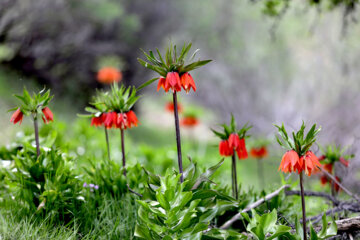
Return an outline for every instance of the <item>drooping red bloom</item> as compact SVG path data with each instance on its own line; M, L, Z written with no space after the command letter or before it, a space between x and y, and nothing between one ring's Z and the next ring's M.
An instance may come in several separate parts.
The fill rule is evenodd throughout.
M230 133L229 140L228 138L230 148L237 150L239 148L240 144L240 139L238 135L239 134L233 133L231 135Z
M130 128L134 126L138 126L138 120L136 115L131 109L130 111L126 113L127 119L127 127Z
M187 72L181 75L181 85L186 92L188 93L190 91L191 87L195 93L196 91L196 86L194 81L191 75Z
M196 127L194 126L198 125L199 122L197 118L193 116L185 116L187 117L183 117L181 121L181 125L187 127Z
M107 112L109 113L104 113L105 117L104 118L104 122L103 122L105 127L108 128L113 128L111 127L116 126L117 120L117 113L115 112Z
M165 86L166 79L164 77L160 77L158 82L157 91L161 90L159 89L162 88L163 88L167 93L169 89L166 89Z
M237 149L236 148L237 154L239 159L244 159L248 158L248 153L246 148L245 139L243 138L239 140L239 145Z
M226 156L224 157L231 156L234 154L234 150L231 148L230 148L228 140L222 140L219 144L219 152L221 156Z
M117 113L116 122L115 124L116 128L122 129L126 129L127 127L127 115L124 113Z
M11 123L12 121L14 125L15 124L19 122L19 125L21 125L23 118L24 115L23 114L21 110L20 109L19 107L13 114L10 120Z
M258 159L266 157L268 154L267 148L264 145L263 147L257 148L252 148L250 152L251 156L255 158L259 158Z
M172 89L173 92L177 91L177 92L181 91L181 84L179 74L176 72L168 72L165 81L164 88L166 92L170 89Z
M93 117L91 120L91 126L93 126L97 127L102 125L103 124L106 117L106 115L104 114L102 114L98 117Z
M312 151L307 151L304 156L303 155L300 159L300 162L302 158L304 163L304 167L305 173L309 176L311 176L312 172L314 172L318 171L318 168L316 168L321 166L321 165L316 156Z
M109 84L113 83L114 82L119 82L122 78L122 73L117 69L113 67L104 67L99 70L97 75L97 79L100 83Z
M165 109L169 112L173 113L174 109L174 105L173 102L168 102L165 107ZM182 105L178 103L177 106L178 111L179 113L183 111L183 109Z
M300 163L300 159L299 156L296 151L292 150L289 151L288 151L283 155L282 160L279 167L278 171L280 170L284 172L284 173L288 173L295 172L297 169L299 174L303 169L303 164L302 160Z
M42 109L42 111L44 115L42 118L45 124L51 121L53 121L53 114L49 108L47 107L46 107Z

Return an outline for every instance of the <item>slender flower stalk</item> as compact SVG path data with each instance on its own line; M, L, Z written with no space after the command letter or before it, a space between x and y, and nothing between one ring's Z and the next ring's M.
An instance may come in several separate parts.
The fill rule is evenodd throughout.
M302 171L299 175L300 179L300 187L301 193L302 209L302 217L303 231L303 239L306 240L307 238L306 220L306 213L305 200L304 196L303 179L303 174Z
M121 142L122 156L122 157L123 173L126 178L126 165L125 150L125 146L124 133L124 129L120 129Z
M264 190L265 184L265 180L263 159L262 158L257 161L258 176L259 184L262 190L263 188Z
M110 146L109 140L108 131L105 125L104 128L105 134L107 149L109 163L111 161Z
M250 155L257 160L257 168L259 185L263 190L265 185L265 181L264 164L263 162L264 158L269 154L265 145L260 145L262 146L257 148L253 147L252 150L251 148Z
M178 161L179 173L181 174L180 179L181 183L184 181L183 176L182 156L181 145L181 140L179 123L178 110L177 95L175 90L173 93L174 115L175 121L176 138L177 146Z
M233 189L233 197L238 200L238 192L237 175L236 158L235 153L233 153L232 158L232 173Z
M39 135L38 125L37 116L35 115L33 119L34 125L34 132L36 145L37 157L39 157L40 153Z

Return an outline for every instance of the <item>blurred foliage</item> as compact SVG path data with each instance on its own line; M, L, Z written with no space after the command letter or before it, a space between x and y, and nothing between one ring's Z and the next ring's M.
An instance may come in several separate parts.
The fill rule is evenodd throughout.
M48 0L12 1L0 0L0 62L20 72L24 75L36 77L39 83L51 86L55 92L66 94L82 102L94 88L100 86L95 80L98 67L110 62L121 67L127 67L123 71L126 81L136 82L136 77L141 67L137 64L134 55L139 52L139 46L150 46L154 43L162 42L164 35L158 32L170 32L174 14L174 10L171 2L157 0L152 2L141 0L106 0L102 1L92 0L87 1L67 0L54 1Z

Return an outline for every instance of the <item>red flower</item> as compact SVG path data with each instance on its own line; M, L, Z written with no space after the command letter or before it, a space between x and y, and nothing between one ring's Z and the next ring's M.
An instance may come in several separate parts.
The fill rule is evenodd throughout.
M136 115L131 109L130 111L126 113L127 119L127 127L130 128L134 126L138 126L138 120Z
M170 89L172 89L173 92L177 91L177 92L181 91L181 84L179 74L176 72L168 72L165 81L164 88L166 92Z
M105 127L107 128L111 128L116 125L117 121L117 113L115 112L110 112L108 113L104 113L105 117L104 118L104 122L103 122Z
M240 139L238 135L239 134L233 133L231 135L230 133L229 140L228 138L230 148L237 150L239 148L240 144Z
M296 151L292 150L291 150L289 151L288 151L283 155L282 160L279 167L278 171L280 170L284 172L284 173L288 173L295 172L297 169L299 174L303 169L302 170L303 164L303 160L300 161L299 155L298 155Z
M44 122L44 123L48 123L49 121L53 121L53 114L49 108L47 107L46 107L42 109L42 111L44 115L42 118Z
M23 118L23 114L20 109L19 107L13 114L10 120L10 122L13 122L13 124L16 124L18 121L20 126L21 125Z
M104 122L105 116L104 118L105 114L102 114L98 117L93 117L91 120L91 126L97 126L95 127L101 126Z
M327 163L329 164L324 164L322 165L323 169L330 173L331 175L333 171L333 163ZM327 183L327 182L331 182L325 174L322 174L321 178L320 176L320 180L323 185Z
M231 156L232 156L234 152L235 151L231 148L230 148L228 140L222 140L219 144L219 152L221 156L226 156L224 157Z
M263 158L267 156L268 155L268 151L267 151L266 147L262 146L264 147L256 148L252 148L250 153L252 157L257 158Z
M245 139L243 138L239 140L239 147L236 149L237 153L239 159L244 159L248 158L248 154L245 143Z
M327 158L325 157L327 156L323 155L319 157L318 160L321 161Z
M168 102L165 107L165 109L169 112L173 113L174 109L174 105L173 102ZM182 112L183 109L181 104L178 103L177 106L178 112Z
M157 92L158 91L161 89L159 88L163 88L167 93L169 89L165 89L165 85L166 79L164 77L160 77L159 80L157 88Z
M197 118L193 116L185 116L187 117L183 117L183 119L181 121L181 125L187 127L193 127L197 125L198 125L199 122Z
M341 163L346 167L348 167L349 163L350 162L346 160L342 157L339 158L340 163Z
M116 117L116 122L115 124L116 128L125 129L127 128L127 115L124 113L118 113Z
M98 71L97 78L97 79L100 83L109 84L113 83L114 82L119 82L122 78L122 74L118 69L111 67L104 67Z
M303 155L300 159L300 162L302 158L304 162L304 167L305 173L310 177L312 172L315 172L319 169L316 167L320 167L321 165L316 156L312 151L307 151L304 156Z
M194 81L191 75L187 72L181 75L181 85L183 88L187 93L189 92L191 88L196 92L196 86Z

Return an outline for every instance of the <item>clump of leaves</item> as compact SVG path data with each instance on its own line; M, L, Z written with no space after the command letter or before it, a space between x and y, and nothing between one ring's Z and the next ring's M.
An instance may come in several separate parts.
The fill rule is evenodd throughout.
M51 214L52 219L66 222L71 220L82 202L80 183L76 175L74 174L71 159L59 151L54 149L44 152L43 151L37 159L35 150L23 148L17 155L13 156L14 162L14 168L7 171L7 176L10 182L10 186L15 196L16 201L24 203L28 207L29 212L38 214L42 213L46 215Z
M154 54L152 50L147 53L143 50L142 50L147 60L145 60L138 58L139 63L145 67L158 73L161 77L166 77L168 72L176 72L180 75L184 73L189 72L202 66L212 61L213 60L200 60L194 61L194 60L199 49L197 49L186 61L186 58L191 48L192 44L191 43L187 44L185 42L180 52L177 51L177 47L176 45L168 47L164 56L163 57L158 49L156 49L158 56L157 58ZM158 79L158 77L148 81L139 87L138 89L142 89Z
M16 107L8 111L13 111L19 108L22 113L27 116L32 115L36 118L38 116L43 116L44 113L42 111L49 103L52 99L54 97L50 95L50 90L45 91L47 90L45 88L38 93L33 93L32 97L28 92L25 87L23 90L23 94L22 96L18 95L13 95L16 97L20 100L21 100L21 104L20 107Z
M282 139L282 141L277 135L276 137L277 141L280 145L281 146L288 150L290 149L295 150L298 154L300 156L304 155L310 148L315 141L316 141L316 137L319 132L320 132L321 128L316 128L316 124L313 125L306 135L306 137L304 134L306 126L304 122L303 122L301 126L299 131L295 132L292 132L292 140L289 136L283 124L280 126L276 125L274 126L278 129L278 133Z
M211 129L215 135L219 137L220 139L225 140L229 139L229 137L232 133L236 133L238 135L240 139L245 138L247 138L251 135L247 135L247 132L253 127L247 124L249 123L244 124L241 128L237 128L236 122L234 117L235 116L231 115L231 120L230 125L223 124L219 125L223 128L223 131L221 132Z
M147 193L143 196L150 198L147 200L138 200L140 207L138 213L138 220L135 231L135 236L142 239L201 239L205 235L210 237L205 239L218 239L216 238L209 238L213 235L220 235L227 231L220 230L204 231L209 229L209 226L216 216L222 213L227 209L237 207L237 202L232 198L218 192L210 188L210 182L209 177L220 167L223 162L222 160L220 163L210 168L204 173L199 173L195 163L184 172L185 181L180 184L180 175L175 172L168 170L163 178L147 172L149 176L148 188ZM238 233L232 232L227 234L233 236L243 236ZM234 240L239 238L230 238Z
M251 233L255 236L256 239L261 240L269 239L274 239L283 235L285 235L289 233L291 229L292 228L284 225L278 225L277 222L277 211L274 209L272 212L263 214L262 216L258 215L253 209L252 213L253 218L252 216L251 220L249 216L246 212L241 215L250 223L247 226L247 231Z

